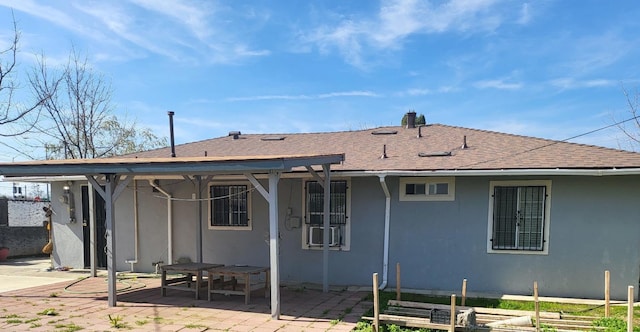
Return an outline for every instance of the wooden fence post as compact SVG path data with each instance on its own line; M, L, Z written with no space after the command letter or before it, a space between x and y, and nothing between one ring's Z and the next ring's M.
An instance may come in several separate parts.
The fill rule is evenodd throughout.
M396 268L396 300L399 301L401 300L401 290L400 267L400 263L397 263Z
M450 325L450 330L451 332L455 332L456 316L456 296L457 295L453 294L451 296L451 302Z
M605 274L605 317L610 317L610 271L606 269Z
M634 305L633 307L634 301L634 287L632 286L628 286L628 301L627 322L627 332L633 332L633 313Z
M373 298L374 304L374 318L373 323L374 327L374 331L377 332L379 331L379 303L378 282L378 273L374 273L373 276L373 294L374 300Z
M467 278L463 279L462 288L461 306L465 306L466 302L466 298L467 284Z
M540 332L540 312L538 294L538 285L537 281L534 281L534 297L535 309L535 313L536 325L535 323L536 328L536 332Z

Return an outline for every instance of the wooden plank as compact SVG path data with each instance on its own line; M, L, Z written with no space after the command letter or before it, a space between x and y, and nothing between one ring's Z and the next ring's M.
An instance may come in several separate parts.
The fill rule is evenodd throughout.
M380 312L379 300L378 285L378 273L374 273L373 276L373 286L374 308L374 319L373 323L375 332L378 332L380 327Z
M476 313L491 314L495 314L509 316L522 316L529 315L533 316L535 312L529 311L491 308L477 307L464 307L460 306L457 310L464 311L462 310L474 309ZM446 305L405 301L401 301L389 300L388 305L393 306L409 307L427 309L440 309L449 310L451 306ZM540 318L560 319L560 313L546 312L540 312Z

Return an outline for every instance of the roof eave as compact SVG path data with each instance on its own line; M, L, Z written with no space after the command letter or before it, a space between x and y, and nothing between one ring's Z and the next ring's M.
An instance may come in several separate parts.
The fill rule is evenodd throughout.
M341 175L354 177L363 176L551 176L558 175L569 176L573 175L578 176L601 176L624 175L640 175L640 168L613 168L593 169L589 168L581 169L569 169L555 168L553 169L506 169L484 170L389 170L339 171L335 171Z

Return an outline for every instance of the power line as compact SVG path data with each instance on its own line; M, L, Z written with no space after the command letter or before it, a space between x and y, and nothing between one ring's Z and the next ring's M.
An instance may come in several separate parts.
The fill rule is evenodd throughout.
M461 166L459 167L467 167L481 164L499 160L523 154L548 147L557 144L567 142L571 140L598 132L612 127L617 126L630 121L640 119L640 114L627 119L602 127L583 133L562 140L556 141L551 141L547 144L537 147L518 152L516 152L503 156L473 163Z

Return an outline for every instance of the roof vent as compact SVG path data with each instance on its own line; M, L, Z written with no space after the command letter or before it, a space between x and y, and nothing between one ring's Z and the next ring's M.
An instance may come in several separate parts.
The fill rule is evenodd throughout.
M420 126L419 125L418 130L417 138L421 138L422 136L421 130L422 126Z
M461 147L461 149L466 149L468 148L467 141L467 137L465 134L463 137L463 143Z
M393 135L397 134L398 131L396 130L377 130L370 133L373 135Z
M233 136L233 140L238 139L241 134L241 132L239 131L230 131L228 135L229 136Z
M386 144L384 144L383 147L383 153L380 158L381 159L385 159L389 157L387 157L386 148Z
M436 152L418 153L418 156L421 157L445 157L450 156L453 154L449 151L438 151Z
M285 139L287 137L283 136L270 136L266 137L263 137L259 140L264 141L281 141Z

